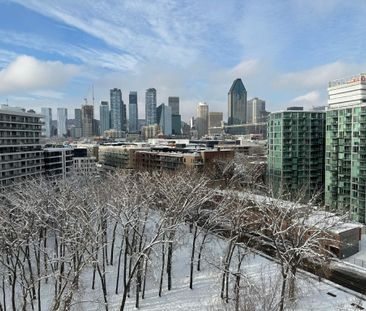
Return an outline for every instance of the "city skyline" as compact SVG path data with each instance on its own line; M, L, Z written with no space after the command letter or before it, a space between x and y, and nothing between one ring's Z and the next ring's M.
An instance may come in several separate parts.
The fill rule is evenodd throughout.
M118 87L126 94L132 89L142 95L147 88L153 87L157 89L157 104L164 103L169 96L179 96L181 100L181 114L183 120L188 120L194 113L197 102L206 101L214 111L223 111L227 120L227 91L234 79L241 77L248 91L248 99L258 97L266 100L268 110L275 111L296 104L308 107L326 104L326 88L328 81L360 71L366 65L362 60L363 45L361 40L365 23L363 17L366 11L366 3L346 3L339 1L296 1L277 3L258 3L254 1L199 2L126 2L116 5L107 2L89 3L59 3L51 1L2 1L0 13L1 36L0 43L0 103L38 109L49 106L55 112L57 107L64 107L70 110L80 106L86 96L91 103L91 84L95 85L95 102L109 99L109 88ZM144 107L141 101L139 114L144 115Z

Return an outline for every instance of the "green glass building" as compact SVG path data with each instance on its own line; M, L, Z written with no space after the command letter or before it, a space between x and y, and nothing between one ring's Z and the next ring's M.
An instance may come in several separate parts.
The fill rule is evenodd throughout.
M326 115L326 150L325 183L325 203L328 208L332 210L337 210L350 211L353 219L360 222L365 223L366 187L366 75L362 74L349 78L335 81L329 83L328 93L329 95L328 102L329 106Z
M324 184L325 120L325 112L321 111L305 111L300 107L292 107L285 111L276 112L269 115L268 120L267 136L268 142L268 183L275 196L283 196L289 199L301 197L305 201L310 199L316 194L321 196L317 197L322 200L322 195Z

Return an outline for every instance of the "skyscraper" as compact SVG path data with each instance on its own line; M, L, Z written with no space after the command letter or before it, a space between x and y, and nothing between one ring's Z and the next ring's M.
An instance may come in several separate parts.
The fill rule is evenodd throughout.
M120 131L125 131L126 129L126 107L122 99L122 93L120 89L115 88L110 90L111 118L111 128Z
M101 101L100 110L100 133L103 137L103 135L105 131L110 129L110 118L109 105L107 101Z
M165 134L164 135L168 136L172 135L172 120L171 107L168 106L163 103L157 108L157 123L160 127L161 131Z
M168 106L171 107L172 115L179 115L179 97L168 97Z
M325 173L325 206L331 209L350 210L352 216L354 220L364 223L366 222L366 125L366 74L361 74L349 78L333 81L329 83L328 92L328 109L326 112L326 134Z
M181 135L182 133L182 127L181 123L182 123L181 119L181 115L173 115L172 113L172 134L175 135Z
M92 137L94 133L93 132L93 125L94 113L94 109L93 105L83 105L82 108L82 127L83 137Z
M200 138L208 134L208 117L209 109L207 104L205 103L200 102L197 107L197 108L196 129L198 133L198 138Z
M45 137L49 138L51 137L52 123L52 109L43 107L42 109L41 107L41 113L44 117L43 118L44 125L42 127L42 133Z
M223 113L221 112L209 112L208 122L208 126L209 128L214 127L220 127L223 120Z
M75 127L71 128L71 136L74 138L78 138L82 137L82 113L80 108L76 108L74 111L75 119Z
M132 90L129 94L129 132L138 132L138 109L137 96L137 92L133 91Z
M181 116L179 113L179 97L168 97L168 104L170 108L171 106L172 116L172 134L177 135L181 135Z
M320 194L324 186L324 160L325 118L325 113L317 111L305 111L300 107L293 107L286 110L270 114L268 118L267 138L268 144L268 182L275 196L283 196L298 200L297 196L301 193L305 201L310 200L314 194Z
M67 134L67 109L65 108L57 108L57 129L58 137L65 137Z
M252 124L250 123L255 123L266 122L266 118L269 114L266 110L266 105L265 101L256 97L247 101L247 123Z
M154 88L150 88L146 90L145 97L145 111L146 121L146 125L150 125L155 124L157 123L156 116L156 89Z
M234 125L243 124L247 123L247 92L241 79L236 79L233 83L228 93L228 125Z
M75 126L78 128L82 128L82 112L80 108L76 108L74 111L75 117Z

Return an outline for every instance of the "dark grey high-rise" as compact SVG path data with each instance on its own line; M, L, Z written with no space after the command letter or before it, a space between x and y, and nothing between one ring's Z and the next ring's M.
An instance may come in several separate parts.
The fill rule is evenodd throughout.
M179 115L179 97L168 97L168 106L170 106L172 110L172 115Z
M137 96L137 92L133 91L132 90L129 94L129 132L137 132L138 130L138 109Z
M146 121L146 125L152 125L157 123L156 116L156 107L157 109L156 100L156 89L154 88L150 88L146 90L145 99L145 111Z
M100 133L103 137L105 131L109 130L110 128L110 116L109 105L107 101L101 101L100 110Z
M111 108L110 106L111 116L111 128L120 131L125 131L126 129L126 107L122 99L122 93L120 89L115 88L110 90L110 102Z
M247 123L247 92L241 79L236 79L233 83L228 93L228 124L231 125L243 124Z

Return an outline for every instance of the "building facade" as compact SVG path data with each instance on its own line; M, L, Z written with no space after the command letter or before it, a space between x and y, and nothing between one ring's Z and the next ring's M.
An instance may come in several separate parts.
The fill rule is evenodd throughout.
M85 138L92 137L94 134L93 128L94 110L94 106L92 105L83 105L81 111L82 109L82 129L83 137L87 137Z
M111 129L114 129L118 131L126 131L126 107L122 99L122 93L120 89L115 88L110 90L110 102L111 108L110 106L111 120Z
M208 134L208 122L209 108L207 104L205 103L200 102L197 107L197 117L195 120L195 126L198 133L198 138L200 138Z
M19 108L11 108L7 106L0 106L0 186L4 187L9 186L15 182L21 182L26 178L40 176L44 171L44 160L42 147L40 141L42 130L42 124L41 120L42 116L32 113L26 113Z
M107 101L101 101L100 108L100 132L101 136L103 136L105 131L109 130L111 128L110 125L110 116L109 105Z
M42 127L42 133L45 137L50 138L52 134L52 110L53 109L44 107L42 108L41 109L41 113L43 116L43 121L44 123Z
M266 122L266 119L269 113L266 110L266 105L265 101L258 98L253 98L253 99L247 101L247 123L251 124L253 123L257 123Z
M311 199L315 195L320 195L321 200L324 184L325 120L325 113L323 112L296 110L288 110L269 114L268 123L268 182L275 196L282 196L290 198L296 198L302 195L304 201Z
M160 127L160 129L163 133L163 134L167 136L171 136L172 134L172 120L171 107L164 105L166 104L161 104L157 109L157 123Z
M50 179L65 179L71 175L73 171L73 149L64 147L55 147L57 148L51 147L53 148L44 148L44 158L45 172L45 176Z
M247 92L241 79L236 79L233 83L228 93L228 125L234 125L243 124L247 123Z
M129 132L134 133L138 132L139 131L138 124L138 101L137 92L133 91L132 90L129 94Z
M68 118L67 113L67 109L65 108L57 108L57 129L58 137L66 137L67 135L67 120Z
M172 113L172 115L177 115L181 114L179 112L179 97L170 97L172 96L168 97L168 106L171 107Z
M145 112L146 126L150 125L157 124L156 110L157 104L156 93L156 89L154 88L150 88L146 90L145 97Z
M172 114L172 134L175 135L182 135L182 126L181 115L176 115Z
M329 82L328 95L328 109L326 113L326 146L325 181L325 203L328 208L336 210L350 210L354 220L364 223L366 222L366 108L366 73L348 78Z

